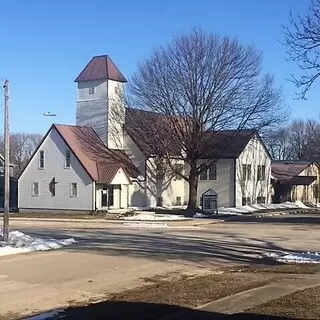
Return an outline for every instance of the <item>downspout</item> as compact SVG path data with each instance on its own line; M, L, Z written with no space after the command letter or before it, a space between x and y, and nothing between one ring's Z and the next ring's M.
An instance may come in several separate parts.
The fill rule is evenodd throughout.
M96 190L95 185L96 187L95 181L93 181L92 186L92 209L94 212L97 211L96 198Z
M234 169L233 173L234 175L234 199L233 198L234 202L234 207L236 207L236 189L237 191L236 184L236 163L237 159L234 159L233 163Z

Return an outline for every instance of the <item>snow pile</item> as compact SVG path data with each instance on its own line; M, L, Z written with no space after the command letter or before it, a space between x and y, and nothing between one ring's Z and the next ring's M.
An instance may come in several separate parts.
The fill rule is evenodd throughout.
M137 223L131 222L127 222L122 224L122 227L137 229L203 229L203 227L197 226L186 226L188 225L180 226L171 226L166 223L147 223L135 222Z
M19 231L11 231L9 234L9 239L8 244L4 242L0 242L0 256L37 251L44 251L48 250L57 249L76 243L75 238L62 239L60 240L56 239L52 239L34 238ZM3 235L0 233L1 237Z
M212 215L210 214L205 214L198 212L196 212L193 216L193 218L204 218L209 217Z
M285 253L267 253L266 256L281 263L311 263L316 264L320 263L320 253L316 252L312 253L310 252L296 253L289 253L283 252Z
M161 215L150 212L141 212L141 213L131 216L123 217L119 218L123 220L140 221L174 221L187 220L187 218L181 215Z
M266 210L288 209L290 209L309 208L300 201L298 201L294 203L290 202L287 202L279 204L254 204L237 207L219 207L218 210L218 214L227 215L239 215L244 214L253 213L257 211ZM201 217L196 215L193 217Z

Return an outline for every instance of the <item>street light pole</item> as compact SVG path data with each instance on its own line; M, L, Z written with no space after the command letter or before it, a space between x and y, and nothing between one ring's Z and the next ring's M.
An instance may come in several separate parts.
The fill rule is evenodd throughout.
M10 174L9 169L10 171L9 161L10 163L9 156L9 81L6 79L3 86L4 90L4 208L3 229L3 233L4 241L8 243L9 237L9 214L10 192Z

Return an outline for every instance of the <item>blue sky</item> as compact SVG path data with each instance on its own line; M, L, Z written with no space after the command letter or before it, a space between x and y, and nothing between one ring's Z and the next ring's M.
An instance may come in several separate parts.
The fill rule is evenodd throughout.
M290 73L297 71L296 65L285 61L285 48L279 43L283 38L281 25L288 24L290 11L306 14L308 7L308 0L118 0L114 1L98 0L11 0L2 3L0 24L1 32L0 69L0 79L6 78L10 79L10 130L17 132L35 132L44 133L52 122L75 124L75 112L76 86L73 81L93 55L108 54L128 79L136 69L137 62L150 54L154 48L169 41L173 35L190 30L195 26L224 35L236 37L243 43L253 44L264 53L264 69L274 75L278 85L283 87L286 102L292 109L292 117L319 119L319 100L320 84L316 83L308 96L308 101L295 100L295 89L291 83L286 80ZM55 118L41 116L48 111L58 114ZM3 105L0 107L0 132L2 132Z

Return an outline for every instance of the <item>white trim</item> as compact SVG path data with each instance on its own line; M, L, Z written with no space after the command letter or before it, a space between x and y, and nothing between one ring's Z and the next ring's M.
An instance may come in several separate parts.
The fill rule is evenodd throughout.
M65 151L64 165L64 169L71 169L71 151L68 147ZM69 153L69 166L67 166L67 153Z
M78 183L76 182L71 182L70 185L70 196L71 198L75 198L78 197ZM77 186L76 187L75 189L76 193L75 194L73 193L74 189L73 190L73 185Z
M31 196L34 197L39 197L40 193L40 183L37 181L32 181L31 186ZM37 184L38 186L38 190L36 191L38 191L37 195L35 192L34 194L34 184Z
M44 170L45 168L45 151L44 149L40 149L39 151L38 160L38 169L40 170ZM43 153L43 164L42 168L40 165L41 161L41 153Z

